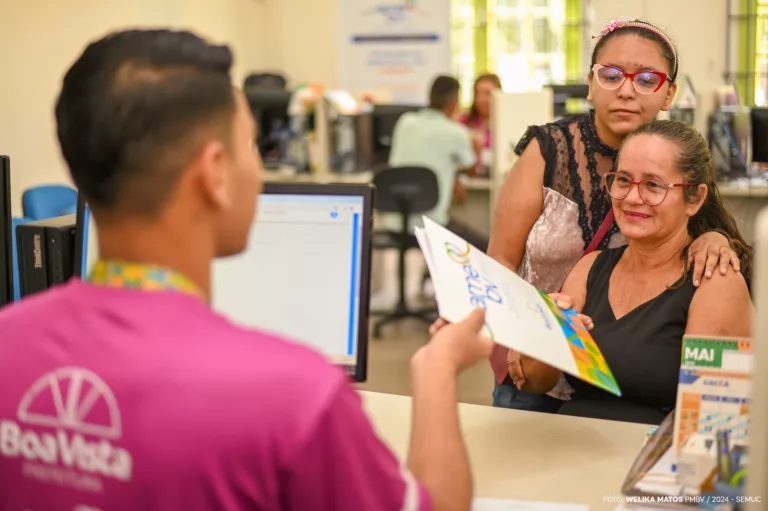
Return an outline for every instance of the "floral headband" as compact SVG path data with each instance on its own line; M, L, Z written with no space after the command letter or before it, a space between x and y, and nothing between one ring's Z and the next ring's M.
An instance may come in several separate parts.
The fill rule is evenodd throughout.
M617 30L625 28L640 28L646 30L655 34L664 41L672 52L674 64L673 67L673 76L677 72L677 55L676 50L672 42L667 35L663 33L660 29L646 22L628 18L621 17L604 24L602 31L592 38L599 40L607 35Z

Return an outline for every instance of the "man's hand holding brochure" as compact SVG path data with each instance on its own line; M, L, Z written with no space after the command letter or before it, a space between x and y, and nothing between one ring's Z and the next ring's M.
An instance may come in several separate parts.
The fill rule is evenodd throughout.
M551 298L502 265L443 227L424 217L424 229L416 229L416 236L422 249L433 281L440 317L450 322L460 321L476 308L485 310L485 332L495 343L521 353L581 379L619 396L620 390L602 354L574 311L560 309Z

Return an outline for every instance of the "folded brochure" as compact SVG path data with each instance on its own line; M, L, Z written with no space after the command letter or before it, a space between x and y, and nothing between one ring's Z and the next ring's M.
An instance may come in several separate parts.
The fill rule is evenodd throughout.
M424 254L433 283L440 316L447 321L460 321L476 308L483 308L486 312L485 333L498 344L526 355L581 379L618 396L621 392L602 354L574 311L560 309L550 297L530 284L510 270L447 229L424 217L424 229L417 228L415 233Z

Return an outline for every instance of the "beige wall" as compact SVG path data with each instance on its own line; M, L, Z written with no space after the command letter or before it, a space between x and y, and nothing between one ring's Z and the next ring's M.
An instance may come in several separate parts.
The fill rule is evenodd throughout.
M292 84L307 82L319 82L331 87L339 87L340 75L340 53L341 39L339 33L340 18L339 13L341 0L265 0L265 15L267 22L265 37L266 54L265 61L267 69L282 71L289 79Z
M27 0L23 1L1 0L0 14L4 28L0 33L0 130L0 153L11 155L15 213L19 212L20 192L29 186L46 182L67 182L67 176L55 141L52 108L62 73L89 40L115 28L136 25L168 25L191 28L207 36L231 44L236 53L235 79L239 84L247 72L256 69L284 72L292 84L310 81L338 87L340 80L339 0L66 0ZM591 0L594 33L607 20L620 16L642 17L667 29L679 47L682 72L690 74L702 100L697 113L697 125L703 128L714 90L720 83L724 67L725 29L723 0ZM694 11L698 21L692 22Z
M697 113L697 127L704 129L707 112L711 109L713 90L721 84L725 63L726 24L725 19L725 0L585 0L591 7L592 32L596 33L606 21L621 16L645 19L664 28L677 44L681 58L681 71L691 76L701 100ZM339 85L340 71L339 0L265 0L267 53L264 61L269 69L283 70L293 83L304 81L320 81L330 86ZM695 12L696 22L692 21ZM299 12L303 17L300 21Z
M239 83L246 72L264 64L264 45L260 43L264 32L263 3L256 0L110 0L26 0L22 1L0 0L0 15L3 25L0 35L0 152L11 156L14 214L20 214L20 195L26 187L43 183L68 183L68 177L56 143L53 118L53 107L63 73L90 40L116 28L141 25L168 25L191 28L209 37L231 43L236 53L235 78Z

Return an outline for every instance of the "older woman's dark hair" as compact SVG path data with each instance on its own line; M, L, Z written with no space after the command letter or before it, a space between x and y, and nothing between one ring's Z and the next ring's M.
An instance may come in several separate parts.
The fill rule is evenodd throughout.
M478 84L484 82L488 82L493 84L496 88L501 89L502 86L500 78L496 75L491 73L486 73L478 76L474 83L473 90L475 94L477 89ZM473 94L473 102L469 111L468 120L470 122L476 122L479 118L479 114Z
M707 140L692 126L684 122L662 120L652 122L641 127L626 138L624 143L635 137L643 135L657 136L677 145L678 151L675 160L675 166L683 174L685 182L697 185L702 184L706 185L708 192L704 203L696 214L688 220L688 231L693 240L708 232L720 232L730 240L731 246L740 259L742 273L749 285L750 277L750 265L753 253L752 248L744 239L738 229L735 219L726 209L717 186L717 173ZM689 203L696 203L700 198L699 186L688 186L684 191L686 199ZM687 261L689 245L684 249L683 258Z

